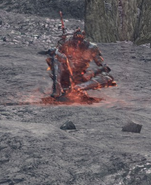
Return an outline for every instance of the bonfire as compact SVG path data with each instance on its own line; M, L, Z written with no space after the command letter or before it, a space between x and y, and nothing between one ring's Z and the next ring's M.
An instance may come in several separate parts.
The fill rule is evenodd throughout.
M78 27L73 33L66 33L62 16L62 12L60 12L61 21L62 25L62 33L56 47L50 49L46 52L49 56L46 60L48 66L47 71L51 71L50 76L53 81L53 88L52 86L53 91L50 97L42 98L42 102L46 104L61 104L82 103L90 104L96 102L100 102L103 98L97 98L91 97L87 94L86 90L112 86L116 85L114 78L108 73L112 70L108 66L103 64L104 60L100 51L96 44L91 43L85 40L85 32ZM94 70L90 67L90 62L94 62L98 68Z

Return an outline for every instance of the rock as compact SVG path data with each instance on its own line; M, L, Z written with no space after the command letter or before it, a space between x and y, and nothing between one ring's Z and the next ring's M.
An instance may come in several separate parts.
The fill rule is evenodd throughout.
M52 18L58 18L59 16L59 11L63 11L63 13L64 17L69 18L75 18L82 19L84 16L84 0L48 0L50 1L46 0L25 0L19 1L21 0L6 0L0 2L0 9L2 9L8 11L12 11L16 13L34 14L40 16L46 16Z
M119 1L113 0L95 0L97 1L89 0L85 0L85 28L86 34L91 41L98 42L106 42L125 41L123 40L132 41L139 45L139 44L150 43L151 41L151 18L150 20L151 14L151 1L149 0L135 0L131 1L117 0Z
M136 0L138 1L137 5L138 3L138 7L140 10L140 14L138 18L138 23L136 24L135 35L135 44L141 45L140 44L150 43L151 41L151 18L150 20L151 14L151 1L149 0L144 0L146 1L140 0Z
M2 39L5 43L7 41L6 37L3 37Z
M117 27L114 25L118 24L116 23L117 9L117 1L111 1L95 0L97 1L89 0L85 0L85 7L86 5L85 12L85 27L86 35L91 41L98 42L115 42L117 39L118 41Z
M66 121L60 128L60 129L65 130L72 130L76 129L76 128L72 121Z
M143 126L138 124L131 122L127 124L122 128L123 133L124 132L129 132L140 133L142 127Z
M59 36L63 33L61 29L58 30L58 26L59 26L61 22L60 19L51 19L43 17L24 14L20 14L11 12L7 12L1 9L0 14L0 20L2 20L2 26L0 25L1 29L0 30L0 42L3 42L3 44L6 44L6 42L12 44L16 44L22 46L26 46L24 47L31 45L37 48L37 47L41 49L48 49L56 46L56 44L60 38ZM72 25L70 20L69 23L65 18L65 28L66 26L68 32L73 33L73 32L77 26L80 26L82 30L83 29L84 22L76 19L71 19L72 21ZM49 24L48 25L47 29L43 26L47 24Z

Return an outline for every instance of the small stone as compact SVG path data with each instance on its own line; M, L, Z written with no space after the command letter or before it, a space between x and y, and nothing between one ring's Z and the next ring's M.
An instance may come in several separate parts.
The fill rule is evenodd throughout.
M142 127L143 126L138 124L131 122L127 124L122 128L123 133L124 132L129 132L140 133Z
M6 37L3 37L2 39L5 43L7 41Z
M65 130L72 130L76 129L76 128L72 121L66 121L60 128L60 129Z

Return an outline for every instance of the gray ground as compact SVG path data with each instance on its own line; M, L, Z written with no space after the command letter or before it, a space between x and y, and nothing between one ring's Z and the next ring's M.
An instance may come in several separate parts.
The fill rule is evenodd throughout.
M63 11L64 15L64 17L69 18L69 17L72 18L83 19L84 17L84 6L85 0L1 0L0 3L0 9L8 11L8 12L23 13L32 15L47 16L55 18L58 18L59 16L58 12L61 11Z
M47 66L45 60L47 56L41 56L36 53L41 50L46 49L55 44L57 40L56 34L62 33L58 30L59 20L26 15L8 13L1 10L0 18L1 22L0 29L0 122L0 184L5 185L23 184L38 185L145 185L151 185L151 146L150 144L151 136L150 132L151 128L151 97L150 93L151 89L151 49L146 46L135 46L129 42L123 42L107 44L98 44L101 50L106 63L112 68L112 74L117 82L118 86L116 87L88 91L89 95L103 98L102 102L91 105L85 105L75 104L68 106L63 105L59 106L36 104L33 102L40 102L42 97L47 97L51 92L51 82L46 71ZM143 125L142 129L140 134L123 132L121 130L124 125L131 122ZM66 131L60 130L60 126L69 119L76 125L76 131ZM69 29L68 31L72 31L79 23L83 27L83 22L72 19L65 22ZM28 102L27 105L19 105L19 102Z

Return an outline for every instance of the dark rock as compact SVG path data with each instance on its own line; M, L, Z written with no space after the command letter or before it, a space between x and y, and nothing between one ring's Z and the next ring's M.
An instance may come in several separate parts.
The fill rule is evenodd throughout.
M66 121L60 128L60 129L65 130L72 130L76 129L76 128L72 121Z
M124 132L129 132L140 133L142 127L143 126L138 124L131 122L127 124L122 128L123 133Z
M3 37L2 39L5 43L7 41L6 37Z

